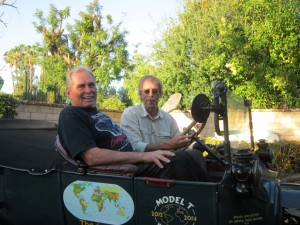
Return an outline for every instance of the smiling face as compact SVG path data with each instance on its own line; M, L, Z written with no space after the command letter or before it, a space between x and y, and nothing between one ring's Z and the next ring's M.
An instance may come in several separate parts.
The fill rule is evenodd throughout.
M140 88L140 96L141 100L143 103L147 112L153 117L154 117L157 115L158 109L158 102L162 95L160 92L160 89L158 83L154 80L150 78L144 81Z
M82 71L75 72L71 75L69 84L66 91L69 98L71 100L72 106L81 107L94 107L96 103L97 93L96 85L94 77L86 71L82 70Z

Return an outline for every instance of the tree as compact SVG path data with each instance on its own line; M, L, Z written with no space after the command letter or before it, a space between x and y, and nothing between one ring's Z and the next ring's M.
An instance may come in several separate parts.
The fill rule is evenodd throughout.
M210 93L212 82L219 79L225 80L229 88L242 97L253 100L253 107L270 108L300 107L300 101L298 97L300 88L299 64L300 56L299 52L300 32L299 1L295 0L282 1L278 0L274 1L269 0L255 1L239 1L235 0L231 1L206 1L187 1L184 12L180 14L177 20L172 20L169 28L156 43L153 54L159 75L164 84L167 93L178 91L183 94L182 108L189 108L191 98L201 91L206 94Z
M10 50L4 54L4 58L5 62L9 64L12 72L14 95L21 99L30 99L34 94L36 83L35 68L38 63L39 57L38 58L39 52L39 45L31 46L20 45Z
M16 9L18 8L14 5L16 1L2 0L0 2L0 6L6 6L11 7ZM7 26L6 22L2 20L2 15L3 17L4 13L3 11L0 15L0 23L4 25L5 26Z
M81 20L75 20L74 29L69 28L70 34L70 39L72 44L72 48L75 53L76 50L76 59L81 61L88 65L90 65L95 73L96 78L101 82L102 89L104 90L109 87L112 81L120 80L123 77L124 71L128 66L128 58L127 43L125 39L127 32L121 30L122 23L114 24L111 15L106 16L106 22L101 14L101 8L97 1L95 1L87 7L87 13L83 12L80 13ZM107 27L103 26L107 23Z
M0 2L0 6L7 6L11 7L16 8L14 5L15 2L11 3L9 3L5 0L3 0ZM4 14L4 12L1 12L0 15L0 23L6 27L7 26L6 22L2 19L2 17ZM4 82L3 78L0 76L0 91L2 87L4 83Z
M110 89L109 87L113 81L121 79L128 64L128 53L126 49L127 43L125 40L126 32L121 30L121 23L114 24L110 15L106 16L106 23L102 16L101 11L102 7L99 5L98 0L96 0L87 6L87 12L80 11L80 19L74 21L74 25L69 24L64 25L65 20L70 16L70 8L68 7L63 10L59 10L53 5L50 6L49 16L45 18L42 11L37 10L36 15L39 21L34 23L36 30L43 35L44 45L45 51L50 54L45 54L41 64L42 68L42 75L41 86L44 91L50 91L54 97L54 101L58 102L64 99L64 94L65 72L70 69L75 65L84 64L91 67L100 86L99 89L103 94ZM99 101L103 100L100 97Z
M4 81L0 75L0 92L2 88L3 87Z
M43 59L41 63L41 75L40 79L39 88L45 93L47 93L47 102L52 103L64 103L66 102L66 98L65 93L66 87L65 83L66 79L66 71L68 71L69 67L65 60L62 59L54 56L48 56L44 58Z
M121 102L125 104L126 108L132 105L132 102L128 95L128 91L130 90L126 89L128 88L122 87L117 91L117 96L121 101Z
M127 89L128 97L131 101L133 105L138 104L141 102L138 93L138 85L139 79L145 75L146 75L150 74L155 75L155 68L151 63L151 62L147 57L142 55L136 54L132 60L130 69L126 71L124 83L124 87Z
M117 96L112 96L108 98L103 100L102 102L97 104L97 107L102 109L115 110L123 110L127 107L126 106Z
M216 54L215 43L217 39L216 23L210 18L217 16L217 12L214 7L209 9L206 1L200 2L187 2L184 12L180 14L178 18L172 19L168 28L163 34L161 39L157 41L154 47L154 52L153 57L158 68L156 73L161 79L164 85L166 97L176 92L182 93L182 100L179 107L182 109L190 109L191 102L194 96L200 92L209 95L211 91L211 84L216 78L220 71L218 65L222 62L223 54ZM211 66L207 67L205 62L210 62L216 64ZM224 7L219 11L225 10Z
M299 10L299 1L272 1L267 0L259 2L253 1L245 1L245 7L243 9L243 14L236 18L229 18L224 21L223 31L227 30L222 38L227 44L231 50L231 55L227 50L228 59L226 64L230 71L231 75L227 82L235 92L249 99L253 99L253 107L268 108L292 108L300 106L300 101L294 96L298 96L300 88L300 80L299 76L300 68L299 64L300 56L298 51L300 42L299 27L300 23ZM223 45L221 49L225 50Z

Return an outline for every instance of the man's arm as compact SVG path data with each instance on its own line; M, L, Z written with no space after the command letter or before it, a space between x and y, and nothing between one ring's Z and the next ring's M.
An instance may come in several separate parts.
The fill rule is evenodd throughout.
M169 157L176 155L172 152L168 151L156 151L143 153L141 152L124 152L116 151L105 149L101 149L97 147L93 147L79 154L83 160L87 165L92 166L106 165L117 164L123 164L130 163L128 164L145 163L154 163L161 168L163 168L162 162L169 163L170 161Z
M145 151L154 151L160 149L160 150L164 150L179 149L188 146L191 142L191 135L178 135L168 140L162 142L149 144L146 145Z

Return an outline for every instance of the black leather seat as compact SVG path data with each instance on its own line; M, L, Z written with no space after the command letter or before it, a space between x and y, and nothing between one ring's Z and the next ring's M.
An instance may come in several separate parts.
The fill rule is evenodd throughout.
M68 162L75 166L77 166L79 171L81 171L85 170L86 172L95 173L103 173L117 175L121 175L133 177L137 173L138 169L137 165L131 164L120 164L106 165L96 166L90 167L80 160L76 160L72 158L68 150L63 147L61 143L58 135L57 134L55 142L55 146L57 150L62 156Z

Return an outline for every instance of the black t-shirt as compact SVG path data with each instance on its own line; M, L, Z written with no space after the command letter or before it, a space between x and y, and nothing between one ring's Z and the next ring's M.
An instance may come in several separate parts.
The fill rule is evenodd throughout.
M63 146L70 151L71 155L75 158L78 154L86 150L91 148L96 147L114 150L119 151L133 151L132 147L128 139L124 133L116 123L110 118L104 114L100 112L95 108L83 108L71 106L66 106L61 112L59 117L58 132Z

